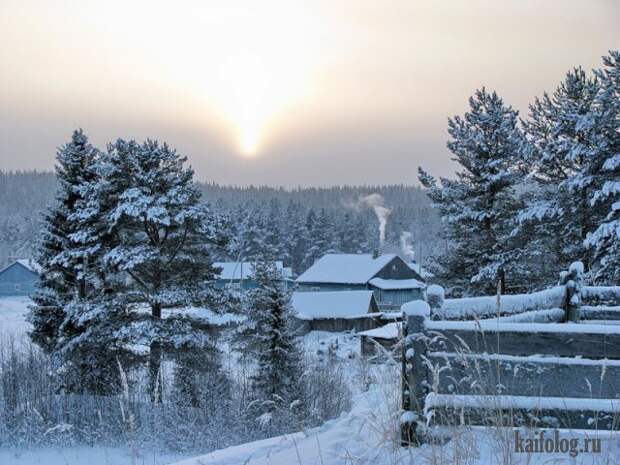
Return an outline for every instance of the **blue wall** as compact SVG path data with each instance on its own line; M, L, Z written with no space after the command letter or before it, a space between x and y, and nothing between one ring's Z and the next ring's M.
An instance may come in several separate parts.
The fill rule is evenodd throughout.
M22 265L18 263L14 263L0 273L0 296L25 296L30 295L34 292L36 284L38 280L38 275Z

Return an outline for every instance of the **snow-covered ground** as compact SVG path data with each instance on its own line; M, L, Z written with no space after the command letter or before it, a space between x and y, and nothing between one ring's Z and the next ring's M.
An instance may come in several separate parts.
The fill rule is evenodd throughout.
M241 445L214 452L204 456L180 461L176 465L390 465L493 465L532 465L555 464L610 465L618 463L620 456L620 434L600 433L602 447L600 453L579 453L575 458L566 453L531 453L515 452L515 431L507 428L476 428L451 431L451 440L443 444L427 444L418 448L402 448L398 446L395 389L393 373L384 372L380 383L372 385L368 391L355 396L353 409L318 428ZM592 432L562 432L561 438L583 441L586 437L592 437ZM553 437L554 432L546 430L545 438ZM537 437L521 431L521 437Z
M184 457L180 455L155 453L156 452L137 452L122 448L112 448L75 446L77 447L51 448L45 448L33 450L6 450L0 449L0 465L6 465L167 465Z
M28 297L5 297L0 299L0 337L12 336L16 338L22 338L32 326L25 320L29 305L33 302Z
M414 465L481 465L496 464L517 465L556 464L611 465L617 463L620 456L620 436L603 436L601 453L582 453L573 458L568 453L532 454L514 452L514 430L492 428L451 431L451 441L444 444L428 444L418 448L405 449L398 446L398 414L400 390L400 373L398 364L368 364L359 354L359 339L353 334L315 331L303 336L303 344L309 355L342 363L354 395L352 409L316 428L305 431L232 447L194 458L158 452L133 451L129 448L82 447L48 448L18 451L14 449L0 449L0 465L169 465ZM23 337L30 326L24 319L30 302L27 298L0 298L0 334ZM589 433L581 432L567 432L562 437L583 439ZM230 364L236 360L231 356Z

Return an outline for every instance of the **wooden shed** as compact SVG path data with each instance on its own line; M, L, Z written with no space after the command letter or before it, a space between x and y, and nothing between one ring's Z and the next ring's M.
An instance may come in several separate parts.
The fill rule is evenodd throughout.
M316 330L336 332L345 331L362 331L374 328L385 324L372 291L360 291L324 292L295 292L292 297L292 303L297 319L303 323L307 330Z
M368 357L378 355L378 346L382 347L388 351L390 351L394 348L398 341L402 332L402 323L398 322L393 322L381 327L359 333L361 347L360 350L362 356Z

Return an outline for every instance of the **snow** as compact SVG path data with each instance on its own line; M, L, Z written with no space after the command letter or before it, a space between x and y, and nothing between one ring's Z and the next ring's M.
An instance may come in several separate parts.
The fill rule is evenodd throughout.
M341 291L339 292L294 292L292 296L292 304L298 318L302 319L337 318L355 318L368 315L373 294L373 291Z
M19 259L12 262L0 270L0 274L12 266L17 263L34 273L40 274L41 269L40 265L34 261L29 259Z
M322 355L330 352L334 354L337 360L344 362L344 367L349 369L348 372L349 376L352 370L348 363L350 361L358 358L360 354L360 345L358 337L355 334L344 332L311 331L303 336L302 341L303 346L306 353L316 355ZM356 388L352 380L351 388Z
M374 259L372 254L327 254L318 260L305 272L297 278L296 283L335 283L358 284L365 284L369 281L382 269L390 262L398 256L394 254L383 254Z
M529 311L521 313L499 317L494 321L505 322L519 322L523 323L527 322L536 323L541 323L562 322L565 316L565 310L560 308L555 308L551 309Z
M390 323L381 327L357 333L360 336L366 336L374 338L385 339L397 339L401 333L402 323Z
M373 278L368 282L373 286L380 289L385 290L417 289L423 289L427 286L423 283L415 279L393 279Z
M483 353L479 354L467 353L459 353L438 351L430 354L435 357L461 359L473 359L485 361L501 361L511 363L528 364L526 363L549 364L574 365L601 366L607 366L620 367L620 360L606 359L592 359L577 357L562 357L537 355L525 356L520 356L501 354L495 354Z
M425 403L425 412L435 407L449 406L471 408L478 408L488 406L507 408L536 410L541 409L570 411L581 410L620 413L620 399L602 399L580 398L548 397L516 396L509 396L497 395L491 396L471 395L441 394L431 393L427 395Z
M254 262L215 262L212 266L222 269L218 277L218 279L229 281L250 279L254 273ZM277 270L282 274L283 278L292 278L292 268L284 267L282 261L275 261L274 263Z
M446 319L465 319L480 318L497 315L498 313L505 314L514 314L532 310L538 310L562 307L565 296L565 290L564 286L557 286L549 289L529 294L504 295L500 297L500 304L498 309L498 296L488 296L453 299L446 299L442 308L436 310L436 314L440 317Z
M605 300L616 301L620 302L620 286L583 286L581 292L582 300Z
M256 465L290 465L294 464L315 465L341 465L348 463L387 465L390 454L387 444L381 444L383 440L380 428L387 424L395 428L397 421L386 404L384 394L378 385L373 385L369 391L355 396L353 409L319 427L302 432L267 439L225 449L200 457L180 462L176 465L231 465L235 464ZM347 456L356 457L359 462L349 462Z
M447 428L442 431L455 439L446 443L427 443L415 448L399 448L398 425L418 420L413 412L394 412L379 385L373 384L370 390L355 396L353 410L314 429L245 444L217 451L210 454L179 462L175 465L312 465L396 465L427 464L448 465L463 463L471 465L487 465L493 463L508 463L532 465L574 463L586 464L613 463L620 445L617 433L584 431L560 432L561 437L600 437L602 446L600 454L580 454L578 463L563 453L554 454L526 455L514 452L514 428ZM593 406L589 399L576 399L584 404L572 407ZM519 430L524 434L533 434L533 431ZM435 398L436 403L449 399Z
M243 317L238 314L228 313L217 313L209 309L194 307L186 307L179 309L166 309L162 311L162 316L165 318L175 316L180 316L187 317L206 322L216 326L224 326L237 323L243 321Z
M5 465L109 465L165 465L181 459L187 455L169 453L163 454L159 452L134 450L129 448L73 446L67 447L32 449L26 450L0 449L0 464Z
M26 317L29 311L28 307L33 303L28 297L19 297L10 297L0 298L0 337L9 335L18 338L25 336L27 331L31 330L31 324L26 321Z
M584 264L580 261L576 261L572 263L571 264L569 268L569 272L578 275L580 275L584 273Z
M419 300L406 303L401 307L401 309L405 317L408 316L419 316L430 317L430 306L425 301Z
M443 287L439 285L434 284L427 287L427 296L436 296L440 301L444 302L445 300L445 291Z
M546 333L596 334L620 334L620 328L615 325L582 324L570 323L526 323L500 322L496 319L491 320L471 321L437 321L425 320L425 329L438 331L447 330L476 331L485 330L500 332Z

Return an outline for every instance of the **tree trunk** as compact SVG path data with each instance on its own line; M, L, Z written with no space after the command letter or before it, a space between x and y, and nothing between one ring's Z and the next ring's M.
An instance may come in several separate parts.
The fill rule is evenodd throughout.
M162 395L161 374L161 363L162 349L159 341L153 341L150 346L149 369L149 390L151 397L152 403L160 403ZM152 310L152 318L156 320L161 320L161 304L153 304L151 308Z
M501 295L505 295L506 293L506 279L505 272L504 268L500 268L499 271L499 280L500 282L499 287Z

